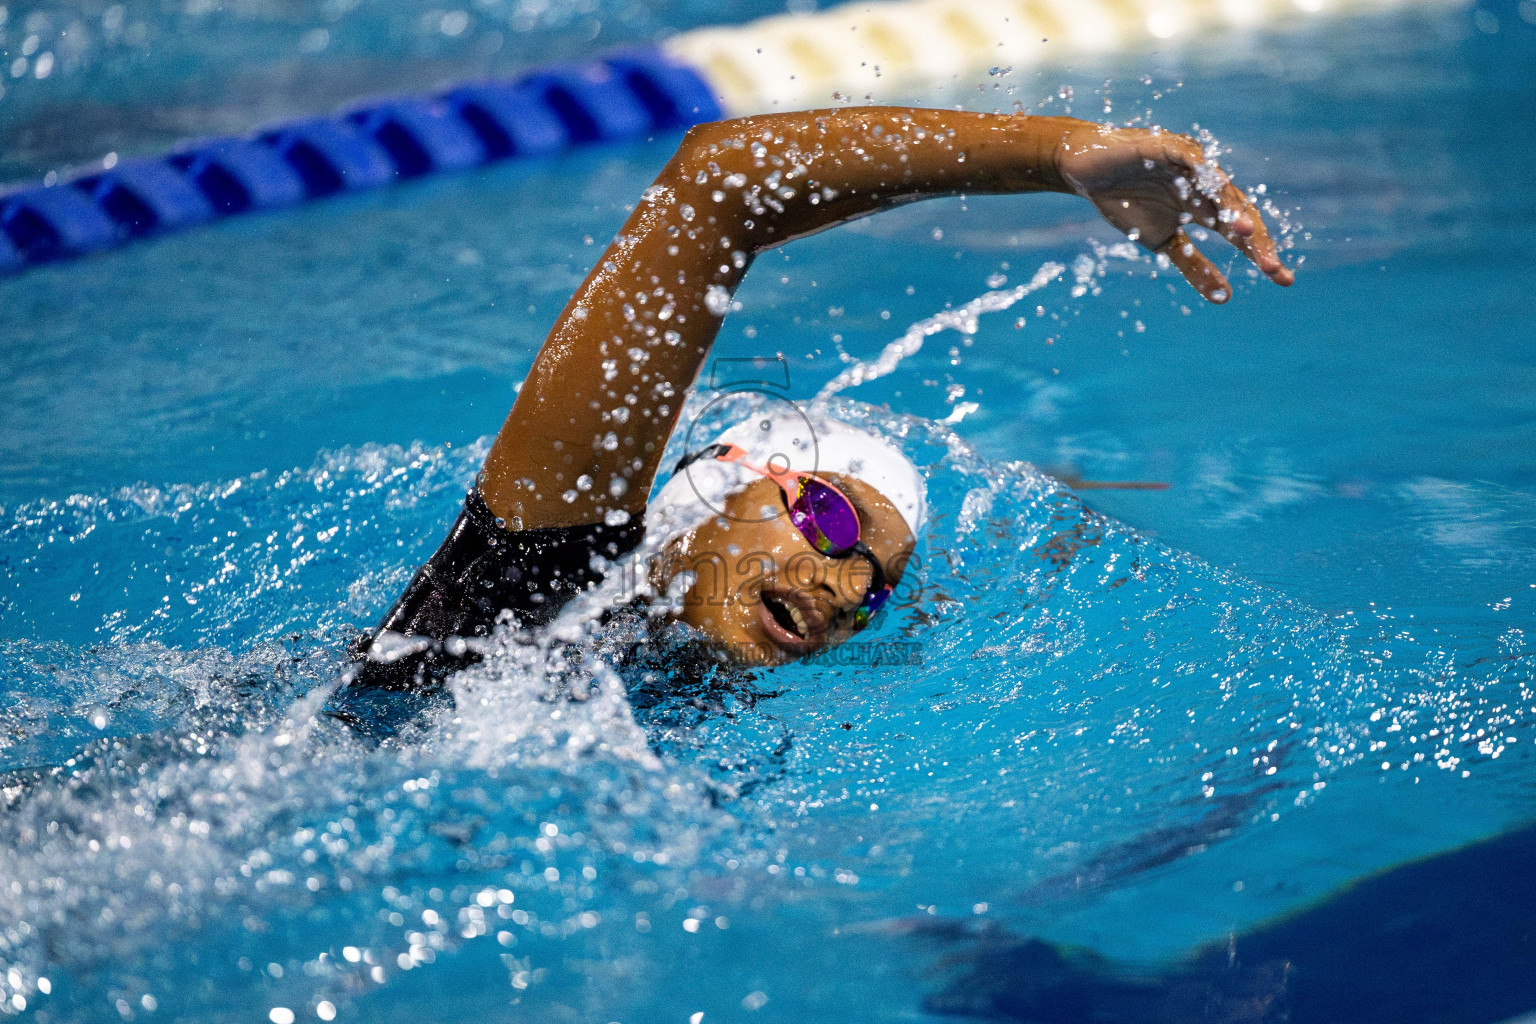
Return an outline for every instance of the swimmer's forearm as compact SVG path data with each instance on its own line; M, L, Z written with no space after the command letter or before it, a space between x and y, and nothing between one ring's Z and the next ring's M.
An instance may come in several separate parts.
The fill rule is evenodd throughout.
M485 463L479 485L493 512L526 528L574 525L641 513L687 388L693 383L717 334L728 302L757 252L905 201L964 192L1068 191L1054 159L1066 139L1098 128L1080 120L899 108L847 108L740 119L693 128L564 310L537 358Z
M1072 190L1057 169L1055 156L1068 139L1088 137L1100 127L1074 118L984 114L927 109L868 107L753 117L727 123L731 130L721 138L701 137L687 163L694 166L720 165L722 180L734 174L744 179L739 196L708 181L694 190L723 205L746 206L743 235L761 249L908 201L962 193L1016 193Z

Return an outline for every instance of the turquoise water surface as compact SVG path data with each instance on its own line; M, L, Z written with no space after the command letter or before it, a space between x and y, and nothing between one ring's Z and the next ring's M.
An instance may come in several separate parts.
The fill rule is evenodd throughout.
M598 669L572 680L525 650L464 673L458 709L403 747L369 748L317 713L357 630L371 625L442 536L545 330L677 139L591 151L248 218L0 281L0 770L0 972L6 1009L50 1020L350 1020L925 1020L970 947L912 933L991 929L1086 948L1141 971L1320 899L1352 879L1527 823L1536 728L1536 330L1527 308L1535 273L1536 9L1513 5L1324 24L1308 32L989 78L980 89L925 101L1060 112L1210 130L1241 184L1265 186L1300 271L1290 291L1247 280L1222 309L1121 250L1084 203L1063 197L957 199L912 206L762 256L715 354L785 356L799 398L932 314L1063 264L1061 278L965 335L939 333L892 375L847 394L847 413L896 431L927 472L935 516L920 544L921 571L877 635L920 645L920 666L791 666L729 693L654 693ZM53 94L26 80L0 103L17 180L109 146L152 151L176 131L120 111L174 85L189 122L238 128L300 105L272 54L323 24L343 53L314 73L341 93L396 53L409 83L705 21L705 10L595 4L562 20L533 5L485 5L462 41L416 32L424 12L384 6L337 22L329 6L222 12L161 62L101 52ZM48 104L111 114L44 138ZM1165 481L1162 491L1072 490L1062 479ZM129 11L167 39L188 13ZM271 109L248 97L270 79Z

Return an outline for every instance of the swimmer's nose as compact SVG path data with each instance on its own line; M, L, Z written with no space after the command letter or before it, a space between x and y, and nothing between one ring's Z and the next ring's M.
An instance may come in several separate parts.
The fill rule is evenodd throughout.
M851 611L861 603L870 582L872 573L861 558L835 559L818 588L827 600L839 611Z

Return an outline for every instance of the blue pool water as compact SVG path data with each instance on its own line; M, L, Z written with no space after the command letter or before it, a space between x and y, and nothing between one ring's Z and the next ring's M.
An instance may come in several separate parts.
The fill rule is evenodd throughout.
M945 200L904 209L764 255L746 282L716 355L785 354L800 397L931 314L1063 263L1063 278L962 336L939 333L892 375L848 393L849 412L900 431L929 473L933 516L915 586L877 634L921 645L921 666L780 668L732 696L645 694L606 674L555 696L545 669L510 654L464 674L458 711L403 748L369 749L314 714L334 681L346 640L376 619L445 530L545 330L676 139L476 173L218 226L0 282L0 715L6 810L0 817L0 957L7 1009L53 1021L298 1019L664 1021L934 1020L930 999L963 974L967 945L914 939L912 921L970 923L1084 948L1148 973L1383 869L1527 823L1536 659L1536 332L1527 308L1536 263L1534 27L1529 4L1412 14L1233 44L1204 59L1184 51L989 78L983 90L928 101L1030 106L1091 116L1136 117L1214 132L1241 183L1266 185L1302 266L1289 292L1241 279L1230 306L1207 309L1143 260L1119 258L1083 203L1063 198ZM595 4L582 16L515 27L533 5L501 8L507 61L535 45L584 53L593 18L638 36L706 13ZM142 70L211 93L261 78L275 14L229 13L204 39L251 38L223 79L187 54ZM386 7L356 45L374 61L398 44L410 76L470 62L486 13L460 48L431 52L387 30L421 15ZM102 104L126 73L99 61L59 88L57 102ZM105 137L85 125L6 165L20 177ZM50 102L35 80L0 103L16 132ZM1164 491L1067 490L1061 478L1166 481ZM187 116L234 126L261 113L237 97ZM163 124L111 144L152 149ZM154 31L170 35L179 16L144 9ZM324 19L286 12L294 38ZM979 408L946 427L953 400Z

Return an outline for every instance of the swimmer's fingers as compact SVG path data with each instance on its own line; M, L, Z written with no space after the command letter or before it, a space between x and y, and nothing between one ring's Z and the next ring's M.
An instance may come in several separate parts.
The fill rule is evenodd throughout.
M1205 299L1215 304L1225 303L1231 296L1230 284L1224 274L1196 248L1183 230L1178 230L1171 239L1155 250L1158 255L1165 256L1190 284Z
M1294 273L1281 262L1276 245L1257 207L1249 197L1223 174L1223 184L1214 201L1219 211L1214 218L1197 217L1204 226L1216 231L1236 248L1273 282L1286 287L1294 282Z
M1164 159L1184 171L1188 198L1187 212L1195 222L1218 233L1236 248L1272 281L1283 286L1293 283L1295 274L1280 261L1278 250L1259 210L1250 197L1235 185L1223 168L1207 160L1203 151L1193 140L1182 135L1163 140Z
M1249 196L1229 181L1223 191L1223 207L1239 211L1238 219L1222 226L1233 230L1221 233L1273 282L1282 286L1290 286L1295 280L1293 271L1284 265L1279 256L1278 249L1258 208ZM1240 230L1244 226L1248 229L1245 233Z

